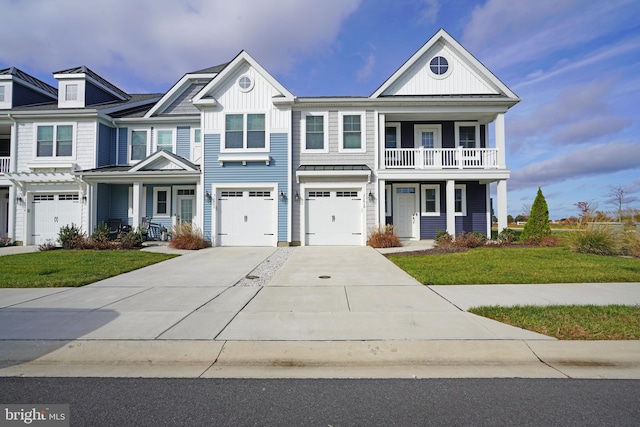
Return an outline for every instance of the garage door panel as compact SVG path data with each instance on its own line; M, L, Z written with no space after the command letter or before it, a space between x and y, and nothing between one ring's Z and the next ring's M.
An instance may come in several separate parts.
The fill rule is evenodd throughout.
M309 190L306 196L306 244L311 245L362 245L362 201L359 190Z
M43 244L49 241L56 241L61 227L73 224L80 226L81 217L79 195L76 193L62 193L60 194L34 194L31 206L31 217L32 243L38 245Z
M219 245L224 246L272 246L274 242L274 232L275 220L274 216L275 202L272 190L253 189L249 190L220 190L220 198L218 202L218 208L219 222L218 226Z

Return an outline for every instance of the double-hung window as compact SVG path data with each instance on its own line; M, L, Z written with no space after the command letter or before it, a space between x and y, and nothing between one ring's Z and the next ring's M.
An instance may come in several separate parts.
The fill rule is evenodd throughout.
M224 149L266 149L266 121L265 114L227 114L225 117L225 138Z
M306 114L303 118L303 151L318 151L327 152L328 148L327 140L326 119L326 114L320 113L312 113L310 114Z
M467 216L466 189L466 185L455 185L455 212L456 216Z
M73 154L73 143L74 125L39 125L37 128L36 157L71 157Z
M173 130L167 129L159 129L156 134L157 142L156 141L157 151L163 149L170 152L174 152L174 134Z
M456 135L458 146L471 149L480 147L479 134L479 126L474 123L456 123Z
M421 211L422 216L440 216L440 185L436 184L422 184L421 187L421 194L422 198L421 205L422 206Z
M154 187L153 194L153 217L165 217L170 215L170 187Z
M340 151L365 151L364 130L364 114L341 114L339 123L342 142L340 147Z
M142 160L147 157L148 139L148 130L132 130L131 135L131 139L130 160L137 161Z
M5 87L6 86L0 85L0 102L5 102Z

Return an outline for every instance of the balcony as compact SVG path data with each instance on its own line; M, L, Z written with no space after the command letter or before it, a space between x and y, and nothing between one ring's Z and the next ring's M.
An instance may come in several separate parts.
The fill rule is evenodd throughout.
M385 168L390 169L499 169L498 154L498 150L494 148L421 148L391 148L385 149Z
M10 157L0 157L0 174L4 174L10 172Z

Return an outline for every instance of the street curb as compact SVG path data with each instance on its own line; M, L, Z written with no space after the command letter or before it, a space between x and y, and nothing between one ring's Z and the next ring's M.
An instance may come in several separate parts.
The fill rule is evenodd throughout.
M138 341L4 341L0 353L0 376L152 377L215 378L486 378L509 377L536 378L640 378L640 341L584 341L578 342L554 341L491 340L375 341L168 341L160 340Z

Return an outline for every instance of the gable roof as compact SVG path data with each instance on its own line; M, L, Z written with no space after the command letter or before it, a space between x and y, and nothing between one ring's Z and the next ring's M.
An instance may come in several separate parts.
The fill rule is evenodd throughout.
M127 172L133 172L155 170L177 169L186 171L187 172L198 172L199 170L198 166L183 158L171 152L162 149L157 151L139 162L130 168ZM155 163L156 166L161 165L163 167L153 167ZM172 165L168 168L166 166L168 165Z
M165 109L189 88L194 81L204 80L209 81L214 78L217 74L225 68L229 63L222 64L185 74L178 82L174 84L170 90L165 93L162 97L144 116L146 118L152 117L154 115L160 113Z
M56 88L26 73L15 67L10 67L0 70L0 75L12 76L20 80L24 83L35 88L49 96L53 98L57 98L58 92Z
M218 73L193 99L193 104L215 104L215 100L206 96L210 92L223 82L227 76L231 74L244 63L248 64L252 67L280 93L279 101L284 102L294 102L294 95L279 82L269 73L252 57L243 49L239 54Z
M503 96L514 99L519 99L516 94L512 91L489 70L448 33L441 28L412 56L395 72L369 97L372 98L377 98L385 96L385 92L391 88L394 83L398 82L404 77L410 74L413 66L421 60L433 48L440 42L450 49L465 62L470 64L476 70L476 77L487 82L499 92Z
M53 73L54 76L59 75L63 75L84 74L88 76L100 85L106 88L117 96L123 100L127 100L131 96L94 72L87 67L83 65L81 66L59 71Z

